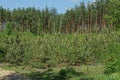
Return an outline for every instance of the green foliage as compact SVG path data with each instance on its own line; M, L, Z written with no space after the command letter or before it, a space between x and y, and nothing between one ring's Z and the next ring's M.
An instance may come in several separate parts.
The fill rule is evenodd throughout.
M6 53L7 44L5 43L6 39L6 34L4 33L0 33L0 62L4 62Z
M11 35L13 30L14 24L11 22L7 22L6 25L5 31L7 35Z
M73 78L81 76L85 76L87 75L81 72L77 72L73 69L75 68L66 67L68 68L62 69L60 71L56 72L53 71L53 69L48 69L48 70L41 73L39 72L33 72L26 74L30 79L40 80L38 79L47 80L71 80ZM86 78L86 79L91 80L91 79ZM80 80L82 80L81 78Z
M110 74L118 72L120 72L120 61L118 59L117 61L111 62L107 64L105 69L104 72L106 74Z
M58 34L60 33L52 34L48 34L44 33L39 36L38 35L36 36L29 32L15 33L14 32L10 35L6 35L4 32L0 33L0 42L1 59L2 61L18 65L27 65L35 67L39 67L43 68L59 66L71 65L75 66L74 65L88 64L92 64L98 62L103 62L108 63L109 60L114 60L119 58L120 47L119 40L119 32L114 32L114 31L111 33L105 33L97 34L99 33L92 34L94 33L86 34L81 34L81 35L77 33L73 34Z
M114 73L110 75L105 75L101 74L103 75L98 75L93 78L96 80L119 80L120 78L120 73Z
M119 24L120 20L120 16L119 18L120 14L120 10L119 9L120 5L120 1L118 0L111 0L108 4L107 10L106 8L107 14L106 13L105 17L108 21L108 23L113 25L118 28L120 28L120 22Z
M92 32L95 28L95 31L102 31L102 29L106 27L110 27L111 24L113 28L114 26L119 27L120 24L119 23L120 18L119 17L120 12L119 8L120 2L119 0L96 0L94 3L89 1L87 4L84 1L72 8L73 9L69 9L63 14L58 14L57 10L54 8L50 8L46 7L45 9L41 10L34 7L22 8L15 9L11 11L9 9L5 9L1 7L0 8L0 30L2 31L5 26L9 27L8 31L7 29L8 34L11 34L11 30L13 31L20 32L24 32L28 31L33 33L35 35L39 35L43 32L48 33L53 33L57 32L64 33L74 33L78 31L82 32L80 33ZM104 18L103 16L105 16L105 20ZM10 27L12 24L12 28ZM14 27L13 25L14 23Z
M78 66L84 64L89 65L93 64L97 62L103 63L107 63L104 73L107 74L113 74L120 71L120 58L119 60L120 54L120 29L119 31L120 23L120 11L119 9L120 5L120 1L118 0L96 0L95 4L89 2L86 7L85 2L81 2L80 5L76 5L73 9L67 10L65 14L58 14L56 9L54 8L49 9L48 7L42 10L38 10L33 7L34 8L26 8L20 9L22 8L14 9L13 11L7 10L1 7L0 8L0 30L4 32L0 32L0 62L5 62L10 63L15 65L30 66L40 68L44 68L60 66L70 66L70 65L74 66ZM56 77L61 79L64 80L71 77L71 76L75 76L76 72L72 69L71 68L67 68L60 71L58 75L53 74L49 71L45 73L45 77L47 77L43 79L47 79L51 78L52 80ZM114 29L112 28L107 29L109 28L104 29L104 27L111 27L117 27L116 31L110 29ZM114 80L118 78L110 78ZM87 80L89 78L83 78ZM103 15L104 17L106 19L103 19ZM96 33L98 31L101 33ZM81 33L79 32L83 33L85 34L79 34ZM107 79L106 80L109 78L103 77ZM5 28L5 30L3 29L1 28ZM66 33L68 34L63 34Z
M9 70L14 71L23 75L27 77L31 80L40 80L38 79L47 80L119 80L120 78L120 72L113 73L109 75L103 74L103 69L105 68L101 65L91 65L87 66L89 67L89 74L86 70L87 65L86 67L86 65L76 66L73 67L75 68L71 67L64 67L50 68L46 70L47 69L41 69L35 68L28 66L17 66L10 64L12 65L8 64L10 65L7 64L3 64L5 65L0 66L0 68L7 70Z
M109 46L107 49L107 50L109 57L107 59L109 60L107 60L104 72L106 74L110 74L115 73L120 71L120 58L119 60L120 54L120 42L119 44L120 38L119 39L120 36L116 36L120 34L116 33L112 33L112 35L117 34L114 36L113 37L111 40L111 44L107 45ZM116 41L115 39L116 37Z
M66 78L70 78L74 77L78 75L78 73L72 68L66 67L68 68L60 70L59 75L65 77Z
M4 60L5 52L4 54L3 50L0 50L0 62Z

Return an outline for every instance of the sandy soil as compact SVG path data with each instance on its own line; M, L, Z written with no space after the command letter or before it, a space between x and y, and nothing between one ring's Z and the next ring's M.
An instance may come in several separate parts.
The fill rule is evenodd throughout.
M16 73L13 71L4 70L0 68L0 80L31 80L29 79L28 79L25 77L21 75Z
M11 71L0 69L0 78L6 75L9 75L15 73L14 71Z

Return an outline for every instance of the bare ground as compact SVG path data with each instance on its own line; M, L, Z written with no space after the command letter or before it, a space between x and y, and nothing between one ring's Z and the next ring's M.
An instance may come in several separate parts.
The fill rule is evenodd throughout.
M21 75L14 72L15 71L4 70L0 68L0 80L30 80L25 77Z

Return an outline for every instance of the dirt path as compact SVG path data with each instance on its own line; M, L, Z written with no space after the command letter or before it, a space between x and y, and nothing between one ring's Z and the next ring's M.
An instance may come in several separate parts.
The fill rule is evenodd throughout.
M16 72L12 71L4 70L0 68L0 78L6 75L9 75L14 73Z
M13 71L4 70L0 68L0 80L30 80L21 75L16 73Z

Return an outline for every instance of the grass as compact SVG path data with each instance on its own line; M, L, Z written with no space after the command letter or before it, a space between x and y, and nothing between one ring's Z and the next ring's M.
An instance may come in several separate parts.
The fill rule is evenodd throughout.
M63 67L51 68L43 72L38 71L38 70L39 69L28 66L24 67L26 66L20 66L4 65L0 66L0 68L7 70L16 71L14 72L19 73L30 78L31 79L40 80L38 79L47 80L120 80L120 76L119 73L115 73L111 75L107 75L103 74L104 66L100 64L101 65L97 65L97 64L95 65L90 65L86 66L86 65L77 66L67 67L69 68Z
M20 39L21 43L17 43L17 38L18 37L14 38L16 36L11 35L12 39L8 35L8 39L10 42L10 44L9 45L7 44L8 41L4 37L6 43L0 38L3 43L1 44L3 51L3 52L7 50L5 49L8 49L8 55L7 56L8 62L10 61L12 64L14 61L14 65L4 65L0 66L2 68L8 70L14 71L17 73L19 73L28 77L32 79L38 80L42 79L40 80L120 80L120 73L115 73L108 75L106 75L102 72L104 72L104 65L105 63L109 63L109 60L114 60L114 58L118 59L119 57L120 48L119 39L120 41L119 35L120 33L118 32L112 32L109 34L104 33L96 34L85 34L81 35L77 34L60 34L46 35L46 34L42 36L32 36L27 33L26 35L22 33ZM20 53L20 51L24 52L24 55L20 56L16 57L16 59L13 58L14 56L15 55ZM13 45L13 43L11 43L11 40L16 41L14 44L16 44L17 45ZM48 70L44 69L37 69L40 68L49 68ZM78 65L79 63L79 66L68 66L71 65ZM101 62L103 64L96 64L94 63L99 63ZM18 64L23 66L14 66ZM83 63L86 64L90 64L88 65L83 65ZM7 45L7 46L4 47L3 45ZM22 44L21 45L21 46L18 45ZM27 49L26 47L27 44ZM10 45L9 49L8 48ZM33 53L34 51L34 55Z
M37 71L37 69L35 68L33 68L29 66L18 66L7 64L8 65L4 64L6 65L1 65L0 68L7 70L14 71L17 73L24 74L28 73L26 74L28 74L32 72Z

